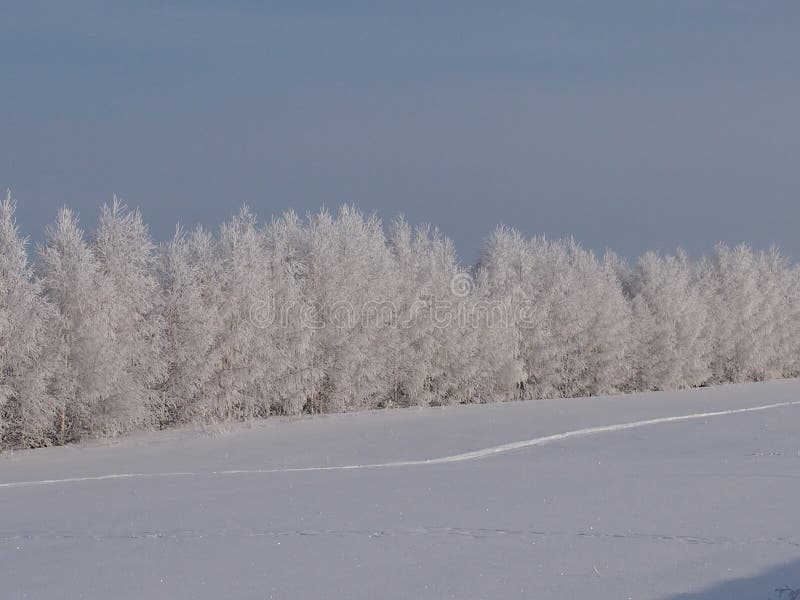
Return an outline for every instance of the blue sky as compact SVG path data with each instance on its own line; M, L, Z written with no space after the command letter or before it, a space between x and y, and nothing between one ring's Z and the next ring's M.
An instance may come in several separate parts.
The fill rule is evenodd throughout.
M0 7L0 181L19 201L18 220L35 242L63 203L76 208L90 230L100 205L115 193L142 209L156 239L169 238L176 223L215 226L245 202L264 218L292 207L299 212L350 202L389 219L401 212L413 222L430 221L453 237L466 263L477 257L483 237L499 222L531 234L572 235L596 251L609 246L630 257L652 248L670 251L680 244L694 254L707 251L717 240L779 246L793 258L800 258L800 4L793 2L374 2L138 1L134 2L5 0Z

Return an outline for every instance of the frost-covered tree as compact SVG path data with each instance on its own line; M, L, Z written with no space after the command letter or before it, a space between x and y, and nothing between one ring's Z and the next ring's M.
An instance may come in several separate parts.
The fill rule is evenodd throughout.
M112 433L120 431L128 422L125 400L115 393L118 374L124 369L124 362L117 352L118 344L114 328L113 289L110 279L104 275L99 260L88 244L73 212L63 207L58 213L56 224L46 229L46 242L40 249L40 272L46 296L56 308L57 316L48 332L49 339L57 346L57 357L53 368L52 391L57 410L56 439L61 443L97 432Z
M35 278L27 257L26 240L19 233L14 217L15 204L9 192L0 203L0 446L16 446L27 447L45 445L51 442L56 418L56 405L47 388L52 355L46 330L54 315L52 308L43 298L39 281Z
M710 341L706 299L697 284L695 271L686 254L679 250L676 256L661 256L651 251L641 257L628 282L632 305L634 348L633 365L634 371L632 385L634 389L645 390L672 389L702 385L710 378Z
M120 368L110 387L106 402L117 407L118 414L131 426L146 422L161 409L157 405L160 399L157 390L165 375L164 338L164 325L160 308L160 287L155 272L155 247L138 210L130 211L116 196L111 205L102 205L93 247L102 275L111 287L111 303L112 325L115 349Z
M789 266L784 263L783 278L783 289L784 301L781 322L776 337L777 356L781 357L781 377L800 377L800 266Z
M163 295L162 306L165 336L165 350L167 361L166 374L161 391L161 422L170 423L190 420L196 405L203 400L199 397L214 375L214 350L221 332L216 247L210 233L200 227L188 235L178 227L172 240L161 247L158 273Z
M779 343L787 327L794 327L794 324L782 323L782 315L789 315L787 294L790 287L787 283L783 261L776 252L755 254L749 246L742 244L732 248L718 243L711 259L703 268L704 290L708 297L713 339L712 374L717 382L732 381L760 380L780 375L784 369L781 364L785 361L779 352Z
M550 298L549 329L554 332L558 359L557 369L560 394L564 396L607 394L622 390L630 375L629 358L631 334L630 325L630 307L625 298L617 273L616 258L608 253L601 261L571 240L567 242L552 244L544 252L551 262L547 270L556 274L555 294Z
M472 343L475 364L470 389L470 401L490 402L514 400L523 398L526 378L525 363L519 353L520 341L524 333L530 333L532 316L532 303L517 304L496 296L487 281L487 272L482 269L474 269L474 293L467 297L467 310L471 316L470 325L472 335L468 338Z
M547 326L547 281L542 279L545 274L537 263L529 241L517 231L501 226L494 230L486 239L476 270L480 290L490 305L503 308L508 325L493 345L495 352L504 355L501 362L509 366L500 372L505 383L498 385L500 389L511 387L522 397L540 397L557 394L555 383L555 351L550 341L550 332Z
M354 208L345 205L335 217L325 210L313 215L309 215L300 250L305 267L303 289L312 310L309 320L313 329L312 350L320 375L309 409L315 411L339 411L376 406L394 395L396 381L391 364L397 342L393 303L397 296L398 280L380 221L375 217L366 217Z
M299 267L292 255L294 249L287 238L295 236L296 221L291 215L275 222L266 231L258 227L255 216L246 208L221 227L214 276L218 286L218 309L220 329L211 352L213 375L203 388L196 406L201 418L249 418L268 415L273 410L293 414L300 412L312 390L312 375L308 366L310 331L300 322L304 315L296 271Z
M798 372L800 352L800 296L798 287L797 270L790 267L785 257L781 255L777 249L773 248L768 252L759 253L758 260L759 287L762 294L761 312L763 316L761 326L758 333L762 341L761 351L764 355L761 371L755 374L756 378L767 379L794 375Z
M527 240L515 231L500 227L487 241L479 266L494 297L503 299L511 305L518 333L519 355L526 376L523 393L525 397L539 397L605 394L621 389L628 376L627 354L630 348L630 310L616 274L616 265L611 256L601 262L591 253L582 249L572 240L551 242L541 238Z
M273 412L292 415L301 413L315 393L316 387L323 377L313 343L314 330L309 321L311 304L304 294L301 280L306 271L306 265L300 252L302 245L302 225L294 212L288 212L281 217L273 220L264 232L264 241L268 260L265 266L270 278L270 295L253 308L251 318L270 335L277 357L272 360L262 392L270 399Z
M251 318L251 310L256 303L266 301L270 293L270 283L265 267L268 260L262 236L257 227L255 216L245 206L239 213L221 226L214 270L214 279L218 288L218 308L221 325L212 353L214 374L202 391L194 410L202 418L249 418L269 415L269 400L259 397L259 382L263 381L272 351L269 345L269 339Z
M512 356L499 356L496 348L498 335L506 335L504 315L491 314L489 303L482 303L471 275L458 264L453 242L425 224L413 230L403 218L394 223L390 237L390 245L401 285L397 293L396 303L399 327L397 353L393 362L397 381L397 402L401 404L441 404L491 400L501 382L496 379L506 365L503 361L515 361Z

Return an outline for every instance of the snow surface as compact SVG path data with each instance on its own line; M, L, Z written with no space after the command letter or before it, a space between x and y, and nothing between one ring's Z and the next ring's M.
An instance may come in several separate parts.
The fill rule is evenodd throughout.
M276 419L213 433L191 429L133 436L120 441L21 452L0 456L0 598L176 599L181 598L478 598L685 599L779 598L778 587L800 588L800 381L779 381L671 393L372 412L293 419Z

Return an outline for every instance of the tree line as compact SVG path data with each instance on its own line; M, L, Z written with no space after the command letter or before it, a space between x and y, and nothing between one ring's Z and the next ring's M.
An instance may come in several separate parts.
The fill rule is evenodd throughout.
M0 447L32 447L65 443L86 437L190 423L396 406L456 404L662 390L795 376L800 372L800 270L775 251L756 252L746 245L717 245L711 255L693 262L681 250L670 256L649 251L631 266L611 253L598 257L572 240L547 240L500 226L488 236L478 263L467 269L459 263L453 243L437 229L397 220L385 229L379 220L347 205L334 214L324 210L301 218L290 211L263 224L245 207L214 234L204 229L178 230L170 241L156 246L138 210L128 210L118 199L103 207L91 235L85 234L74 211L62 208L32 258L14 219L15 203L9 194L0 204Z

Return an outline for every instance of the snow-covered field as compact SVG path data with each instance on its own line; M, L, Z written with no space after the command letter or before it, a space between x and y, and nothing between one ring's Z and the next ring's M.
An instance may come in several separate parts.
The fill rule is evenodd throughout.
M141 434L118 441L14 453L0 457L0 598L178 599L183 598L302 598L675 599L779 598L778 587L800 588L800 381L780 381L673 393L404 410L272 420L219 433L186 430Z

